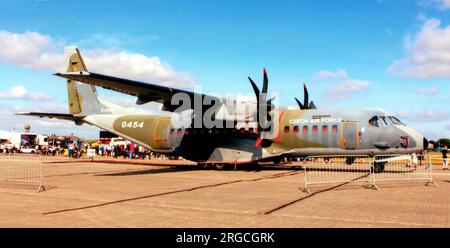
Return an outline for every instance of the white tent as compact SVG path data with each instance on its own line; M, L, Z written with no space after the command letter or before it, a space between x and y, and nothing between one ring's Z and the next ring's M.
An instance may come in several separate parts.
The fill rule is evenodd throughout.
M6 131L0 130L0 139L4 139L9 140L11 139L11 133Z

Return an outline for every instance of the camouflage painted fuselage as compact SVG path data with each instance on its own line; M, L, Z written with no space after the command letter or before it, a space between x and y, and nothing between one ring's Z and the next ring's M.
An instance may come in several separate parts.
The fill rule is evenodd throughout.
M373 109L322 109L318 110L276 110L273 114L274 118L271 140L265 140L260 146L255 146L255 142L259 135L254 129L214 128L210 129L200 128L178 128L173 125L170 116L132 115L95 115L87 116L84 121L117 134L141 145L153 151L181 156L187 159L200 162L215 162L220 163L246 162L276 159L287 156L301 157L310 155L341 154L348 154L352 155L361 154L373 155L380 154L396 154L418 152L423 149L424 138L420 133L402 124L389 123L389 125L376 127L369 124L369 120L375 116L389 116L389 114L381 110Z

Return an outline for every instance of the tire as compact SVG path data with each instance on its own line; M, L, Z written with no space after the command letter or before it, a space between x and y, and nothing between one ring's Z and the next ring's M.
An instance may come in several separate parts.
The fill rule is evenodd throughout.
M227 169L228 166L226 164L222 164L218 163L216 164L214 164L215 169L218 170L223 170Z
M210 167L210 165L206 163L199 163L197 164L198 168L203 169L209 169Z
M385 167L385 162L376 162L374 163L373 172L378 173L382 173L384 171Z

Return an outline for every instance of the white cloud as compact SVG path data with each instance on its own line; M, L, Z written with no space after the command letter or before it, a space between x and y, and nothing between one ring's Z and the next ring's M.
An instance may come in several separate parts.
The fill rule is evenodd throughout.
M318 72L314 78L314 80L318 81L328 79L338 79L342 80L343 79L348 78L348 73L345 71L347 70L339 69L335 72L329 71L330 70L325 70Z
M190 87L194 85L194 79L186 73L175 71L168 63L161 61L157 56L149 57L137 53L119 52L115 52L104 50L87 50L86 52L82 52L84 59L89 70L96 72L119 77L145 81L149 83L155 82L160 83L166 83L167 86L184 87Z
M397 113L397 115L400 119L404 119L413 122L439 122L443 121L448 120L450 119L450 112L442 110L435 110L430 109L420 112L416 113L406 112L401 112Z
M431 86L431 87L424 88L420 88L416 90L416 93L420 94L433 96L434 95L438 94L439 90L439 88L435 86Z
M393 62L393 64L386 70L389 72L400 76L420 78L443 77L450 77L450 26L445 27L441 27L441 21L437 19L428 19L425 22L420 31L411 38L411 34L405 37L404 43L407 53L405 58Z
M420 6L427 7L433 7L438 9L442 11L444 11L448 9L450 9L450 0L422 0L418 2L419 7Z
M325 95L328 99L335 100L342 100L346 98L350 97L355 94L369 90L371 86L370 82L365 80L361 80L350 78L346 70L339 69L335 72L325 70L318 72L314 78L314 80L319 81L327 81L332 82L325 91Z
M38 70L53 70L56 68L61 67L63 61L63 57L58 52L61 42L54 41L51 37L35 32L30 32L28 31L22 34L8 32L6 31L0 30L0 61L7 63L21 66Z
M8 92L0 92L0 99L15 99L20 100L39 101L48 101L53 99L53 97L41 92L29 93L25 87L21 85L17 85L10 88Z
M191 87L195 85L195 81L193 77L187 73L176 71L173 67L156 56L148 56L138 53L123 51L95 49L90 49L81 51L87 65L88 69L94 72L153 83L163 83L167 86L183 88ZM65 70L66 65L64 61L63 47L67 45L64 40L56 41L52 37L35 32L15 33L0 30L0 62L19 66L29 68L40 71L49 71L56 72Z

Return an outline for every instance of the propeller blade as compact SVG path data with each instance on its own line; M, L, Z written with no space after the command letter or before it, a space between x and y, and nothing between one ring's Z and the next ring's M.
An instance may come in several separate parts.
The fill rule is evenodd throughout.
M298 104L299 107L301 107L299 108L303 110L304 108L303 104L299 101L301 100L298 100L296 97L295 99Z
M303 105L307 110L309 101L309 96L307 88L306 83L303 84L304 88L304 101Z
M267 102L269 106L272 102L273 101L276 99L276 96L273 97L267 101Z
M258 100L259 98L260 93L259 89L252 79L249 77L248 78L252 86L254 91L257 98Z
M268 86L268 81L267 72L265 68L264 69L263 71L264 73L263 85L261 94L262 93L263 93L267 94Z
M268 111L270 111L274 109L275 107L275 105L271 102L274 101L276 98L276 96L273 97L267 101L267 105Z

